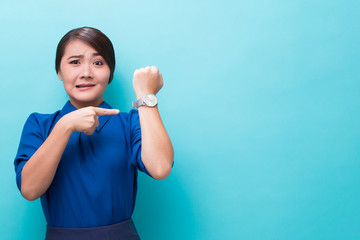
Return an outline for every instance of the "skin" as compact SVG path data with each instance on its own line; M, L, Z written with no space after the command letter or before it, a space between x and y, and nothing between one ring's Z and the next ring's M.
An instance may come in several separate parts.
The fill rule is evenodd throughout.
M87 44L79 40L73 40L67 44L60 65L60 69L58 73L59 79L63 82L65 90L69 96L71 103L78 109L65 115L57 122L49 136L34 154L27 162L23 168L21 179L21 192L25 199L32 201L36 199L46 192L54 178L59 162L68 142L70 137L73 132L82 132L88 135L92 135L99 124L98 116L105 115L116 115L120 111L116 109L105 109L97 107L103 102L103 96L109 81L110 71L109 67L102 57L98 55L97 51ZM145 166L151 175L158 180L164 179L170 174L174 156L172 144L161 119L157 106L152 108L144 106L138 107L142 136L142 151L141 156ZM133 80L133 86L137 99L149 93L155 94L163 87L163 80L158 68L154 66L148 67L135 70Z

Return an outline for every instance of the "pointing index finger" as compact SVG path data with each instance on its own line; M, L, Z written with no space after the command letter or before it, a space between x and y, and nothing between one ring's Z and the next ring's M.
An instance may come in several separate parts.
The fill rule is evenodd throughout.
M111 109L101 108L95 107L94 109L96 114L98 115L96 116L110 115L114 115L119 114L119 110L117 109Z

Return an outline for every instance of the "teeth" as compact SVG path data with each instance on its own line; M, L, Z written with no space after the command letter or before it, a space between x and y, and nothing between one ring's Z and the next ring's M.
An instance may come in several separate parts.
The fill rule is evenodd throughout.
M95 85L90 85L84 86L78 85L76 87L78 88L91 87Z

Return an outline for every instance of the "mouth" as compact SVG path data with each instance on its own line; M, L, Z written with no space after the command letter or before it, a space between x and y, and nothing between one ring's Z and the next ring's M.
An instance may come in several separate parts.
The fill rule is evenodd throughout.
M76 85L76 88L84 89L85 88L90 88L95 86L95 84L78 84L80 85Z

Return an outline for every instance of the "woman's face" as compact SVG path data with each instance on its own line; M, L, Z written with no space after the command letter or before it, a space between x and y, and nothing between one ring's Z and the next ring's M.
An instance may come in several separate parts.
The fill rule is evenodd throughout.
M70 101L76 108L80 108L88 106L99 106L103 101L103 95L109 82L110 74L110 69L105 61L96 50L86 43L80 40L72 40L67 45L60 63L60 68L58 72L58 77L63 82L65 90L70 97Z

